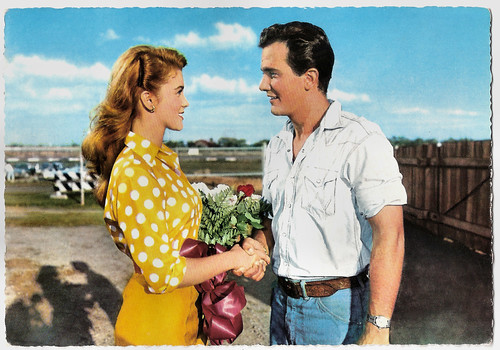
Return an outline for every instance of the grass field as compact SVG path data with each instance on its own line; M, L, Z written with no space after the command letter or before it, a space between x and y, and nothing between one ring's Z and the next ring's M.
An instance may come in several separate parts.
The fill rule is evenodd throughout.
M254 173L262 171L262 163L261 159L252 158L247 160L229 161L218 160L210 161L201 161L197 160L181 159L181 165L184 173L189 174L218 173Z
M51 181L18 181L14 183L6 183L6 188L4 196L6 211L6 226L69 226L92 225L103 225L103 215L102 210L93 197L92 193L85 193L84 201L84 205L81 205L81 196L80 192L68 193L68 199L64 199L50 198L54 192Z
M102 208L97 203L92 193L85 192L84 205L81 205L81 192L68 193L68 199L50 198L54 192L51 181L18 181L14 183L6 183L6 188L4 196L6 211L6 226L53 226L57 227L68 226L104 225ZM202 174L189 177L191 182L205 182L209 187L222 183L235 187L241 184L252 184L259 194L262 188L260 176L246 177L217 177ZM232 163L225 162L219 165L221 172L238 172L242 170L251 171L251 167L247 164L242 168Z

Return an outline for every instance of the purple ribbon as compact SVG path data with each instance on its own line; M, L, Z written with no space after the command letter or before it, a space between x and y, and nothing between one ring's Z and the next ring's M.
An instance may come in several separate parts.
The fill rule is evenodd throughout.
M202 312L204 316L203 325L203 331L213 345L222 345L225 340L230 344L241 334L243 327L243 323L241 311L246 305L246 300L243 287L236 284L236 281L226 281L227 273L224 272L194 287L201 293L201 302ZM204 257L224 252L226 248L219 244L212 245L208 245L204 242L187 238L182 246L180 253L183 257L194 258Z

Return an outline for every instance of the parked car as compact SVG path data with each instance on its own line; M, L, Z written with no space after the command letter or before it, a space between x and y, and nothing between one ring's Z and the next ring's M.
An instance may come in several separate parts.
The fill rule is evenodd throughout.
M24 178L28 177L30 173L30 169L27 163L16 163L18 164L14 164L14 174L15 178Z

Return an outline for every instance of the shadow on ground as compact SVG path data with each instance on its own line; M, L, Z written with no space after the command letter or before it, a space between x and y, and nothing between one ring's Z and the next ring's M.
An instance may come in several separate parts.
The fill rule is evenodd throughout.
M393 317L393 326L391 330L391 343L398 344L483 344L492 342L493 332L493 277L492 256L479 255L458 244L448 242L410 224L406 224L406 252L403 277L400 292ZM69 281L57 271L56 267L49 265L41 266L36 275L37 291L30 298L16 299L6 310L6 334L8 342L13 345L93 345L98 334L103 331L92 327L92 317L100 316L110 328L114 326L122 299L120 291L105 277L90 269L85 262L72 261L73 280ZM263 281L256 283L244 278L236 278L237 282L245 287L245 292L267 307L270 302L271 285L277 280L269 268ZM254 318L252 322L263 324L262 319ZM254 317L256 308L246 310ZM269 319L267 311L258 317ZM254 344L256 339L251 339L248 344Z
M55 266L45 265L40 268L36 280L37 284L41 287L42 293L34 293L29 301L20 299L14 302L6 311L6 337L8 342L13 345L54 345L58 346L81 345L94 345L92 334L92 324L88 314L98 305L105 313L114 326L122 300L121 293L104 277L91 270L85 262L75 261L71 263L74 270L77 274L83 275L85 283L70 283L62 280Z

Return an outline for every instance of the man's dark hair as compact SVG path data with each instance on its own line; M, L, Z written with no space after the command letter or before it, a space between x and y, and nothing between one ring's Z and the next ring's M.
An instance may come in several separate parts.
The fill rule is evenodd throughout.
M321 28L310 23L294 21L286 24L275 24L263 30L260 37L259 47L264 48L276 42L284 42L289 50L287 60L287 62L295 74L300 75L304 74L309 68L316 68L319 73L319 89L326 94L331 76L334 63L334 53L326 34Z

